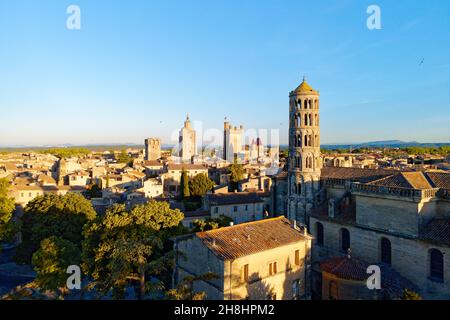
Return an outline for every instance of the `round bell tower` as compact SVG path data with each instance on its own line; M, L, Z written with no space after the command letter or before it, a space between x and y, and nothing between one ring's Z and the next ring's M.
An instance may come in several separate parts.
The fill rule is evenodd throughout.
M288 175L288 217L291 219L307 225L309 224L308 214L309 210L317 204L319 200L320 183L320 175L322 167L322 162L320 150L319 104L319 93L306 83L304 77L302 82L295 90L290 92L289 97L289 152Z

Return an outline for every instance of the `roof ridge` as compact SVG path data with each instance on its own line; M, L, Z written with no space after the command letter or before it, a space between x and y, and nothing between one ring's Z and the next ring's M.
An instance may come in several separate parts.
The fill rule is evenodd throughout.
M286 217L282 216L279 216L277 217L276 217L264 219L253 221L243 223L230 226L227 226L210 230L198 232L199 233L207 234L210 233L215 233L221 231L223 231L223 229L226 229L234 227L243 227L247 225L260 223L265 222L279 220L281 220Z
M395 174L390 175L374 180L367 183L368 184L373 184L377 182L379 182L385 180L389 178L391 178L398 174L399 173L395 173Z

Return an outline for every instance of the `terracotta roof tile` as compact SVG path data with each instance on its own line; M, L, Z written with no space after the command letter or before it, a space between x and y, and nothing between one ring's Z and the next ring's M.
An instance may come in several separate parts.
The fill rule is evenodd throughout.
M450 173L442 172L425 172L425 176L426 175L428 179L434 187L441 188L450 189Z
M286 245L311 239L311 236L304 236L302 232L293 228L289 220L283 217L275 218L240 224L233 226L198 233L194 234L220 259L225 260L230 260L260 252L280 247Z
M334 257L329 259L325 261L320 264L321 270L327 272L336 276L342 279L361 281L367 280L368 276L366 271L369 264L363 261L353 258L349 258L346 256L344 257Z
M376 180L367 184L382 186L391 187L397 187L415 189L429 189L433 188L425 176L422 172L402 172L397 174Z
M399 172L395 170L375 169L354 168L338 167L323 167L321 173L321 179L338 179L349 180L349 181L366 183L372 181L388 176L393 175Z
M442 245L450 246L450 219L432 219L422 231L420 235L421 239Z
M226 193L208 194L205 196L210 205L228 205L239 204L256 203L260 203L265 201L261 198L262 194L247 192L240 192L238 193Z

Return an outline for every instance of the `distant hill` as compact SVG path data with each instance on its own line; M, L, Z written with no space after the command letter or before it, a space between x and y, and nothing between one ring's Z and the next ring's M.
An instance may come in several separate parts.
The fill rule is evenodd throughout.
M399 140L386 140L382 141L374 141L361 143L347 144L331 144L321 145L322 148L327 149L347 149L351 147L352 149L359 148L371 148L369 147L378 148L394 148L417 147L433 147L450 146L450 143L420 143L416 141L407 142Z

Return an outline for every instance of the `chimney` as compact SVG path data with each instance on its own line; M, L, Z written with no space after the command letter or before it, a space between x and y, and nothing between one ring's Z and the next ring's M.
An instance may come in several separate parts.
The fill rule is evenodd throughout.
M212 246L214 246L215 248L216 244L216 239L213 239L212 242Z
M251 239L251 237L249 233L247 236L247 240L250 241Z
M234 226L234 222L232 220L229 224L229 226Z

